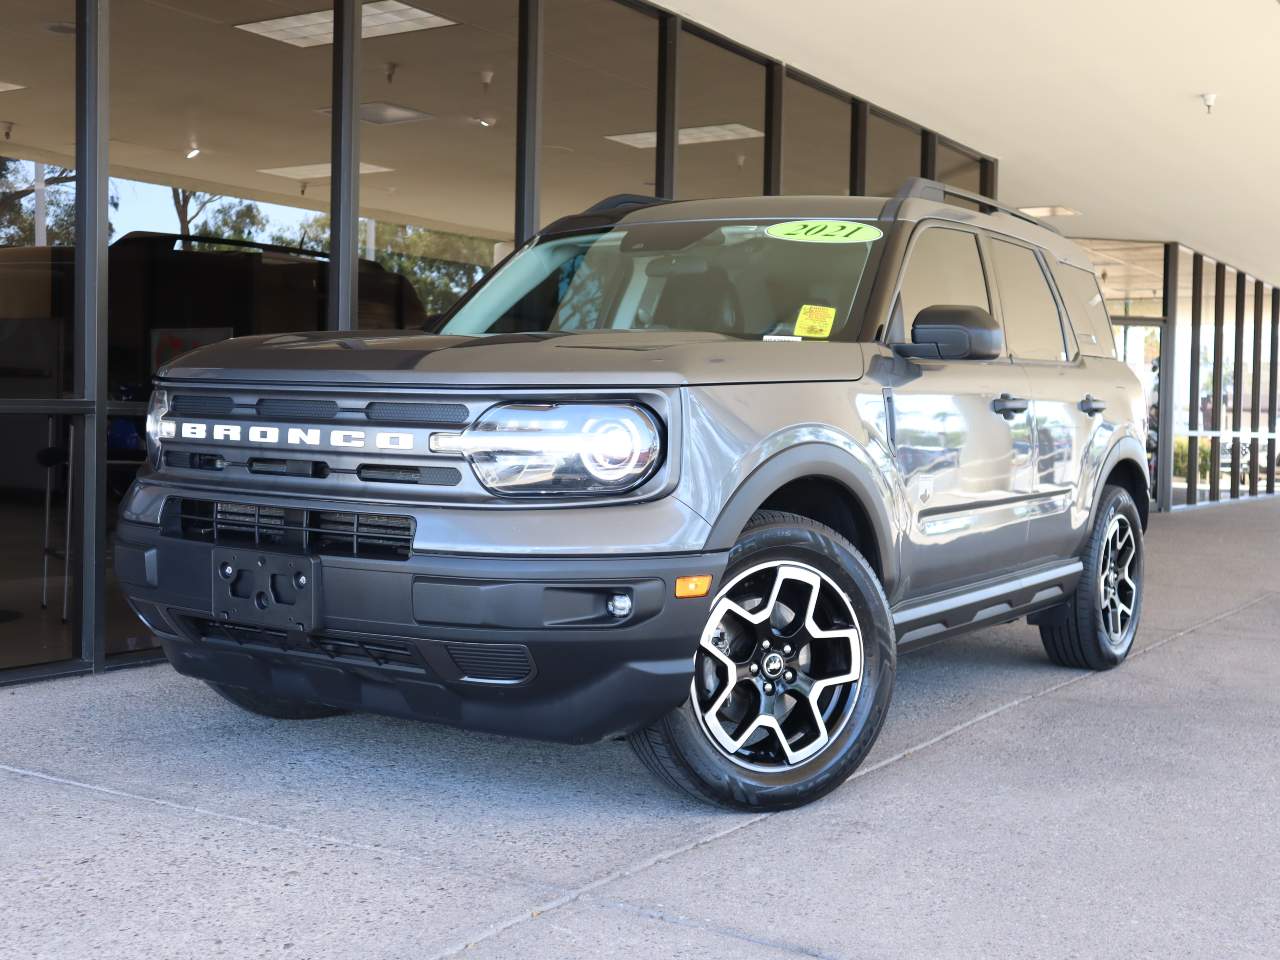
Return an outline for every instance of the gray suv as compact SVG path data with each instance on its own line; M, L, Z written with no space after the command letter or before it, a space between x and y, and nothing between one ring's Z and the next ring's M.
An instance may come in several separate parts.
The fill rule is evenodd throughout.
M724 806L771 810L808 802L845 781L871 749L889 708L898 651L972 629L1027 617L1056 664L1105 670L1126 658L1140 619L1148 496L1145 401L1137 378L1116 358L1111 326L1089 260L1075 244L1018 212L928 181L911 181L895 198L781 197L672 202L621 196L553 224L493 271L429 333L307 333L240 338L197 349L160 370L148 420L149 460L121 507L114 566L133 607L181 673L204 679L237 705L271 717L306 718L359 709L571 743L626 737L644 762L673 787Z

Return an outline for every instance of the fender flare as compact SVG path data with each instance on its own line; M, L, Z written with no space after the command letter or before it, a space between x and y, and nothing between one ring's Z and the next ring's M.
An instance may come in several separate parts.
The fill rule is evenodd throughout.
M1150 509L1150 479L1148 473L1145 447L1136 437L1127 434L1114 443L1106 455L1091 494L1089 509L1089 519L1086 530L1091 531L1096 520L1096 512L1103 488L1109 476L1122 461L1131 461L1148 481L1147 505L1139 504L1139 509L1144 521L1144 529Z
M876 560L883 575L883 586L888 594L897 579L898 567L893 526L886 503L891 501L893 495L883 475L869 463L864 463L847 451L828 443L812 442L790 447L764 461L743 480L728 499L716 520L705 544L707 550L730 550L751 517L774 492L792 481L808 478L826 479L840 484L862 505L870 521L875 542Z

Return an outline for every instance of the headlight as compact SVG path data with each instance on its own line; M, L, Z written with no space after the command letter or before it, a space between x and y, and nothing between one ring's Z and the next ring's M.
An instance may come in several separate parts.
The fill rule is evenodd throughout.
M635 488L652 476L660 461L661 433L654 415L635 404L603 404L570 402L557 404L508 404L492 407L461 435L437 436L434 450L462 452L473 466L482 484L491 491L503 496L542 496L617 493Z
M148 458L152 467L158 469L161 465L161 443L163 439L170 439L175 436L176 426L172 421L164 420L169 411L169 396L166 390L157 388L152 391L146 419L146 441Z

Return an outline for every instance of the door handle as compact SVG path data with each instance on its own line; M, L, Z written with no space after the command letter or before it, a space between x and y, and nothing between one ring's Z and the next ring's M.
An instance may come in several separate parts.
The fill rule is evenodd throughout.
M1029 400L1012 396L1003 392L999 397L992 401L992 407L995 412L1001 415L1007 420L1011 420L1018 414L1026 412L1029 406Z
M1088 415L1092 416L1103 412L1106 408L1106 402L1093 397L1092 395L1086 394L1079 404L1079 409Z

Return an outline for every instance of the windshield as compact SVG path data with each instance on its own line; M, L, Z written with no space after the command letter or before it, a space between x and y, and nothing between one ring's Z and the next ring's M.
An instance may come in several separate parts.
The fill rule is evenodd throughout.
M463 303L440 332L457 335L628 330L711 332L749 339L779 338L828 339L846 325L869 259L882 234L877 226L858 220L811 220L764 223L705 221L620 225L609 230L548 239L523 249Z

